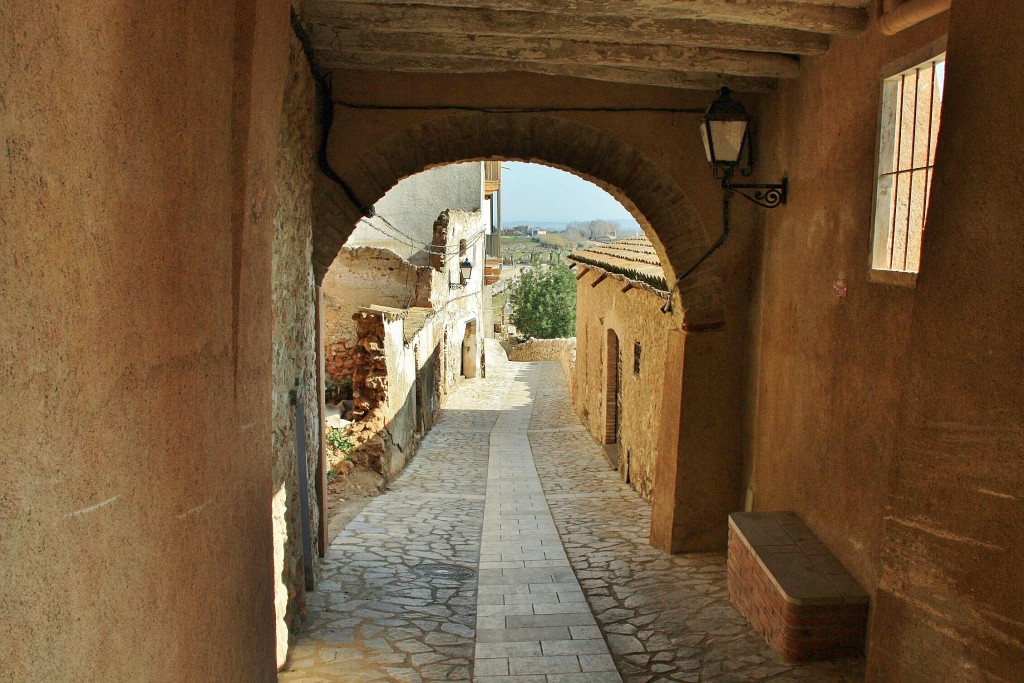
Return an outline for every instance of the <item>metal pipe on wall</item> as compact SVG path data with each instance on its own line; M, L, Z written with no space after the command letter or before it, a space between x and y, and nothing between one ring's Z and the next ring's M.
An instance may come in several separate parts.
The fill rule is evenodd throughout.
M950 9L951 0L907 0L903 2L896 0L883 0L883 14L877 19L883 35L893 35Z

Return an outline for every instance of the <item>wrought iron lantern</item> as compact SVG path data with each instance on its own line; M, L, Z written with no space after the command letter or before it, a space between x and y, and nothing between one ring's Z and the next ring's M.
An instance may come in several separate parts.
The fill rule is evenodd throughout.
M752 144L750 132L751 118L742 103L732 99L730 88L722 87L718 98L706 109L700 124L700 130L708 162L712 165L715 178L720 179L727 198L739 194L750 201L766 208L774 208L786 202L787 182L785 178L779 184L738 184L732 182L732 176L738 169L743 176L750 175L753 167ZM742 190L755 190L750 195Z
M742 104L732 99L730 88L721 87L718 98L705 110L700 123L700 131L707 159L712 167L715 178L721 181L723 192L723 229L721 234L708 250L675 280L661 312L669 313L673 310L672 297L682 282L694 272L724 243L730 232L730 200L738 194L749 201L765 208L775 208L787 202L788 181L785 177L778 184L742 184L731 181L737 170L744 176L749 176L753 170L752 136L750 130L751 117Z
M750 162L749 125L751 117L741 103L732 99L728 88L723 87L720 91L720 96L707 109L700 123L700 131L708 161L712 164L716 178L723 178L738 168L746 169L749 174Z
M461 278L461 284L464 285L469 282L473 269L473 265L467 257L461 262L459 267Z

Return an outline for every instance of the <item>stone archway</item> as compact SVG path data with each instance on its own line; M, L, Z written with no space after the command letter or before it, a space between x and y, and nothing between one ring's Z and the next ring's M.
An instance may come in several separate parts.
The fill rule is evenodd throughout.
M359 207L370 207L402 179L432 167L456 162L503 159L540 163L568 171L605 189L633 214L653 244L670 282L707 252L710 242L697 210L680 187L675 176L616 135L596 127L551 114L527 113L458 113L423 119L410 113L410 122L375 145L362 139L350 148L344 144L329 147L338 158L332 159L348 186L347 190L319 175L314 194L313 267L319 282L363 214ZM674 313L663 320L668 336L650 542L671 553L725 548L728 513L737 509L741 478L742 453L738 435L742 430L739 389L743 365L734 356L743 339L742 325L727 326L722 282L715 259L710 259L688 277L676 294ZM349 148L351 156L341 157Z
M607 190L633 214L654 245L670 280L698 260L711 243L695 209L672 176L625 142L604 130L548 114L501 114L465 113L439 116L411 126L379 143L370 154L365 154L348 165L346 180L360 204L370 207L402 178L442 164L485 159L512 159L545 164L571 172ZM314 269L319 282L362 214L338 186L321 176L318 183L314 231ZM679 291L685 326L692 328L717 327L725 323L721 281L711 259L688 278Z

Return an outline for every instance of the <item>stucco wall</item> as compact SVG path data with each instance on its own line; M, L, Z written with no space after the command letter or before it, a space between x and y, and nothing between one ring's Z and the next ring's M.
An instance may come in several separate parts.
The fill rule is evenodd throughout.
M575 370L576 410L593 437L601 443L606 443L608 393L606 387L609 358L607 352L607 330L613 330L618 338L620 364L619 473L625 478L628 472L630 483L645 500L652 501L660 425L666 343L664 333L672 318L659 311L665 300L650 290L639 287L621 292L627 281L617 276L609 276L593 287L604 271L589 269L577 282L577 341ZM633 372L634 345L637 341L641 346L641 365L639 375Z
M479 163L464 163L437 167L408 177L381 198L374 206L374 211L402 232L398 233L377 217L367 219L375 227L359 222L346 243L347 247L374 246L388 249L418 265L427 265L427 255L421 247L410 243L415 242L430 244L434 221L446 209L456 209L469 212L480 212L483 205L483 165Z
M757 294L756 331L751 340L749 451L755 509L795 509L873 595L869 681L1004 680L1019 679L1024 596L1019 578L1021 565L1022 415L1020 310L1024 307L1020 286L1021 243L1015 233L1022 222L1021 159L1004 151L1019 148L1023 84L1015 29L1024 21L1024 9L1017 3L997 3L984 13L978 3L955 2L950 22L944 110L920 274L913 288L868 282L880 68L946 33L946 15L889 38L873 29L857 38L837 39L828 55L804 60L802 79L781 88L759 122L772 172L790 174L790 203L769 215ZM846 297L833 294L836 280L847 281Z
M888 471L899 426L899 403L915 289L868 283L868 271L881 67L944 34L946 25L941 18L889 39L873 30L857 38L836 40L829 54L804 60L803 79L783 87L759 120L767 175L789 175L790 199L785 207L770 211L755 299L749 391L748 476L757 510L796 510L865 587L873 591L879 579L884 500ZM848 295L836 297L833 286L838 279L848 282Z
M315 294L311 261L312 243L311 195L315 144L314 89L311 72L298 40L292 36L289 57L289 77L284 96L280 150L277 165L272 271L273 289L273 470L274 568L276 581L277 649L278 665L283 664L287 653L289 631L297 628L305 605L305 592L296 442L296 408L290 399L299 379L305 414L305 437L313 549L315 554L319 520L314 476L319 456L319 405L316 380Z
M89 3L4 2L0 7L0 307L0 369L6 401L0 436L0 659L3 679L21 681L275 681L275 656L271 514L272 477L271 264L276 166L289 33L287 2L127 3L101 0Z

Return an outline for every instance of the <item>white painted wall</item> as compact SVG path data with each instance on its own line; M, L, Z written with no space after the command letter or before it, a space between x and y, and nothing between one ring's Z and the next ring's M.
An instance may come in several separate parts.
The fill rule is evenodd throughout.
M346 247L373 246L390 249L410 262L419 265L427 265L427 256L421 247L411 245L407 242L414 241L420 244L429 244L432 239L434 221L445 209L457 209L468 212L480 212L484 205L484 174L482 161L436 167L404 179L392 188L373 208L379 216L369 219L375 228L359 222L346 243ZM412 239L400 236L394 240L394 231L387 227L380 217L384 218Z

